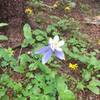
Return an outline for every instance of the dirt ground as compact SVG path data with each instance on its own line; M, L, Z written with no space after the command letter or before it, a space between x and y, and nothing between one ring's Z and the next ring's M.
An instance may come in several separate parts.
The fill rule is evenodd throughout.
M0 0L0 22L3 21L8 23L9 25L6 27L0 29L0 35L2 34L8 36L9 40L8 41L4 41L0 42L0 47L12 47L18 54L20 50L20 46L22 42L23 38L22 31L22 27L25 22L27 17L24 12L25 10L25 0L5 0L5 3L4 0ZM78 5L72 12L65 14L72 17L79 21L81 25L80 27L80 31L84 34L84 33L88 34L88 39L89 39L94 43L96 43L100 38L100 25L88 24L84 22L86 22L85 18L87 18L97 16L97 12L98 13L100 14L100 0L77 0L77 3L81 2L89 4L90 7L92 11L89 16L86 14L81 12ZM77 96L77 100L100 100L100 96L98 94L98 96L92 93L87 90L85 91L80 91L76 94ZM44 13L44 18L51 14L59 16L62 16L66 13L60 10L54 10L54 12L50 12L46 11ZM43 0L46 4L51 5L53 5L56 0ZM29 22L31 20L30 16L29 18ZM31 23L34 27L33 28L36 26ZM44 25L43 27L45 27Z

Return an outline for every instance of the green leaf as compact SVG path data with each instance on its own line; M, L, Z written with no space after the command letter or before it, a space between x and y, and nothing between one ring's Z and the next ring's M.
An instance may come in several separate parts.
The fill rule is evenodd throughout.
M29 24L25 24L23 28L24 34L25 39L30 40L32 40L32 35L31 28Z
M32 70L36 70L37 68L37 62L33 63L32 62L29 66L29 69Z
M99 90L100 85L100 81L94 78L89 82L89 85L87 85L87 88L94 93L98 95L100 94L100 88Z
M36 36L36 40L39 41L43 41L44 39L44 37L39 35L40 36Z
M19 97L17 98L13 99L15 100L27 100L27 98L25 97Z
M65 83L64 79L61 77L57 77L56 80L56 85L59 95L60 99L63 100L75 100L75 97L72 91L68 90L68 88L66 84Z
M95 76L98 78L100 78L100 74L99 74Z
M20 63L21 65L25 65L27 62L31 62L33 60L30 58L31 57L26 54L22 54L20 57Z
M5 23L0 23L0 27L7 26L9 24Z
M83 70L82 75L82 76L85 81L89 81L91 77L91 72L87 70Z
M9 97L7 95L3 95L5 96L2 96L0 100L9 100Z
M82 62L85 63L89 63L90 59L89 57L84 55L80 55L78 59Z
M33 34L37 36L42 36L47 37L47 33L46 32L39 29L37 29L33 31Z
M21 73L24 73L25 69L26 68L22 65L16 67L15 66L14 71Z
M96 65L98 63L96 57L91 57L90 62L91 65Z
M74 54L75 53L79 53L79 49L78 48L74 46L73 49Z
M46 29L48 33L50 33L54 31L58 31L57 30L54 25L48 25L47 29Z
M0 97L4 96L5 95L7 90L3 88L0 87Z
M37 96L32 95L31 97L30 95L30 100L39 100L39 97Z
M40 70L47 74L49 74L51 71L47 66L39 62L38 61L38 66Z
M0 41L7 40L9 40L7 39L9 38L4 35L0 35Z
M37 96L32 95L31 97L30 95L30 100L39 100L39 97Z
M85 87L82 82L78 82L77 85L77 89L82 90L84 90Z
M27 74L26 72L26 77L31 78L35 77L34 76L32 72L28 72Z
M41 95L39 99L40 100L53 100L51 96L45 95Z

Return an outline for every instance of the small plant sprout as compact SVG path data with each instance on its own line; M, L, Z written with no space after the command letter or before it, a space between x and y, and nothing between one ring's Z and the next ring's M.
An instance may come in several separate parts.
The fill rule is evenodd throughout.
M65 60L65 57L63 51L61 47L64 45L64 41L62 39L60 42L59 38L60 37L56 35L53 39L51 37L49 40L48 46L46 46L37 51L36 54L43 54L44 55L42 59L42 63L44 64L47 63L48 59L49 60L53 53L54 53L56 57L62 60Z
M76 64L69 63L69 68L72 70L76 70L78 67L78 65Z

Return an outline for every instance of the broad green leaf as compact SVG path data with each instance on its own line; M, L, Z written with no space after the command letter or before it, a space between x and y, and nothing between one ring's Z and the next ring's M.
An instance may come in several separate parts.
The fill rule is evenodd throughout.
M28 72L27 74L26 72L26 77L31 78L35 77L34 76L32 72Z
M87 70L83 70L82 75L82 76L85 81L89 81L91 77L91 72Z
M89 83L89 85L87 85L87 88L94 93L98 95L100 94L100 87L99 89L100 85L100 81L94 78L92 78L92 79Z
M9 97L7 95L3 95L5 96L2 96L0 100L9 100Z
M98 63L96 57L91 57L90 62L91 65L96 65Z
M98 95L100 94L100 89L99 88L95 86L89 85L88 88L89 90Z
M50 96L46 95L41 95L39 99L40 100L52 100L54 99Z
M7 89L1 88L0 86L0 98L6 94Z
M36 35L36 40L39 41L43 41L44 39L44 37L39 35L37 37Z
M63 78L61 77L57 77L56 80L56 85L59 95L60 99L63 100L75 100L75 97L72 91L68 90L68 89Z
M100 78L100 74L99 74L95 76L98 78Z
M25 89L22 90L23 97L24 96L26 97L32 94L32 92L31 92L25 88Z
M0 35L0 41L7 40L8 40L8 37L4 35Z
M17 97L19 98L14 98L14 100L27 100L27 98L25 97Z
M46 38L47 34L46 32L39 29L37 29L33 31L33 34L37 36L45 36Z
M37 96L32 95L31 97L30 95L30 100L39 100L39 97Z
M75 53L79 53L79 49L78 48L74 46L73 49L74 54Z
M26 54L22 54L20 57L20 63L21 65L25 65L27 62L31 62L33 60L30 58L31 57Z
M25 69L26 68L22 65L16 67L15 66L14 71L21 73L24 73Z
M34 95L31 95L30 98L30 100L39 100L39 97Z
M7 26L9 24L5 23L0 23L0 27Z
M82 62L85 63L89 63L90 59L89 57L84 55L80 55L78 59Z
M78 82L77 85L77 89L82 90L84 90L85 87L82 82Z
M51 72L50 68L49 68L45 65L39 62L37 63L39 64L37 64L40 70L47 74L49 74Z
M33 63L32 62L29 66L29 69L32 70L36 70L37 68L37 62Z
M48 33L50 33L54 31L58 31L57 30L54 25L48 25L47 29L46 29Z
M29 24L25 24L23 28L24 34L25 39L30 40L32 40L32 35L31 28Z

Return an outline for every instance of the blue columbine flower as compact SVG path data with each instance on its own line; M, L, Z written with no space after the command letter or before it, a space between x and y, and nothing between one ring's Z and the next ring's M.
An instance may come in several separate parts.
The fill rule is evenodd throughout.
M36 54L43 54L44 56L42 58L42 62L43 64L47 63L47 62L50 58L52 55L52 53L54 53L56 57L62 60L66 59L65 58L64 54L61 47L62 46L64 45L64 41L62 39L60 42L59 37L57 34L53 39L51 37L49 40L48 46L46 46L37 51Z

